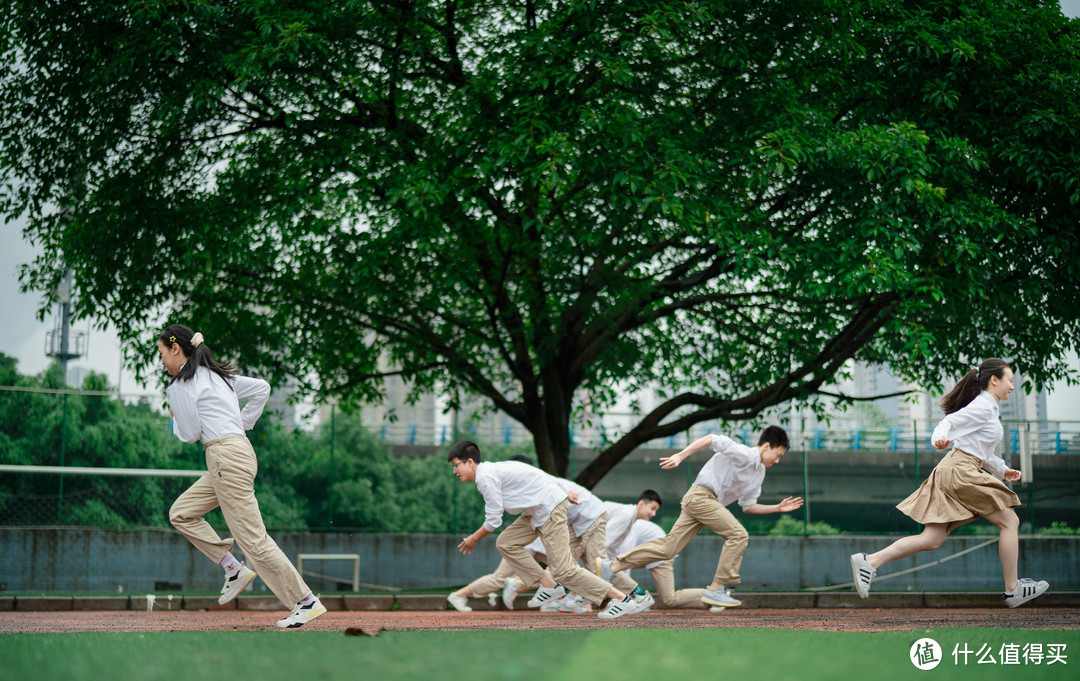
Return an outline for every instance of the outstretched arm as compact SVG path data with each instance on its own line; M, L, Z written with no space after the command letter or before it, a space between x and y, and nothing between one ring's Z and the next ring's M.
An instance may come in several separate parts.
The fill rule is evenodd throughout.
M486 528L482 526L472 534L466 537L459 543L458 548L463 555L469 555L479 541L490 533Z
M788 497L777 504L773 505L754 504L748 507L743 509L744 512L752 514L759 514L782 513L789 512L798 509L803 505L804 501L801 497Z
M694 453L711 445L712 441L712 435L710 434L698 439L679 452L669 457L663 457L659 460L662 468L667 469L671 469L676 467L684 460Z

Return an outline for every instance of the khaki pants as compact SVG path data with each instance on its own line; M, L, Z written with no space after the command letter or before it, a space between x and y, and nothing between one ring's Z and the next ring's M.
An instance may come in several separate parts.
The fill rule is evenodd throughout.
M699 588L675 590L674 582L673 565L671 561L664 561L649 571L654 581L661 604L667 609L698 609L710 607L701 601L706 589Z
M701 588L676 590L674 584L673 566L672 561L664 561L649 570L654 582L661 605L664 609L698 609L710 607L700 601L706 590ZM638 586L637 582L630 577L628 571L622 571L615 574L612 583L616 588L627 593L631 592Z
M240 436L226 436L205 444L205 454L208 471L176 500L170 510L170 523L198 549L217 564L232 550L234 539L250 566L287 608L291 609L301 600L312 593L289 560L266 531L253 488L258 466L255 454L247 438ZM219 506L233 538L222 540L202 516Z
M567 501L564 500L554 508L544 524L534 529L531 525L531 516L523 515L502 531L495 544L515 575L525 583L530 584L538 582L543 572L543 567L523 548L539 537L544 546L551 577L568 589L596 604L600 604L611 589L611 585L576 563L570 553L569 530L566 523Z
M605 512L579 537L571 535L570 540L571 557L583 560L585 568L590 571L594 570L596 556L606 557L606 522L607 518Z
M702 527L708 527L725 540L714 578L716 584L732 585L740 583L739 570L748 542L748 534L730 511L720 504L715 495L708 487L694 484L682 498L682 509L679 517L669 533L665 537L647 542L618 557L623 570L639 568L655 562L672 559L679 554Z
M515 576L513 570L508 562L503 557L494 572L479 578L470 583L467 587L473 596L483 596L496 591L502 591L505 587L506 579ZM526 591L537 588L538 584L528 584L520 591Z

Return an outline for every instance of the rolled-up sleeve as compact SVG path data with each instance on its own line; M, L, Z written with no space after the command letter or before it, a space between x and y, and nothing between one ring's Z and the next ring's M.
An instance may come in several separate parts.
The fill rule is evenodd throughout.
M739 502L740 507L744 510L757 503L761 493L761 486L757 486L751 493L740 497Z
M1000 456L990 456L989 458L983 461L983 468L998 478L1004 480L1004 476L1009 467Z
M711 447L714 452L732 459L737 459L741 462L754 462L754 455L758 454L755 449L748 453L746 447L725 436L713 434ZM757 460L761 460L759 454Z
M237 375L233 379L233 387L240 402L244 404L241 413L241 420L245 430L252 430L263 411L271 393L271 387L265 380Z
M477 488L485 500L485 520L483 527L489 532L493 532L501 526L504 507L501 490L497 484L486 476L478 475L476 479Z

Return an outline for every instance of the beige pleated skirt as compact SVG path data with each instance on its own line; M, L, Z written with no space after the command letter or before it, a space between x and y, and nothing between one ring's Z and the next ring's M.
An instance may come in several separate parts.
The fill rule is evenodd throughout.
M982 469L982 460L961 450L953 449L946 454L916 491L896 506L899 510L921 524L941 523L950 525L949 531L981 516L985 516L1000 510L1021 505L1018 496L997 478Z

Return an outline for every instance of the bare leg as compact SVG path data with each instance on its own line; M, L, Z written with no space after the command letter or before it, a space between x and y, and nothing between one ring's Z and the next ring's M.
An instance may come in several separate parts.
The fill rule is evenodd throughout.
M876 569L884 564L907 557L919 552L937 549L943 542L947 536L946 530L948 526L942 523L925 524L923 533L902 538L878 552L869 555L868 559L872 567Z
M997 511L984 517L991 523L999 528L999 557L1002 565L1005 588L1005 593L1012 593L1015 589L1018 582L1018 534L1019 520L1012 508Z

